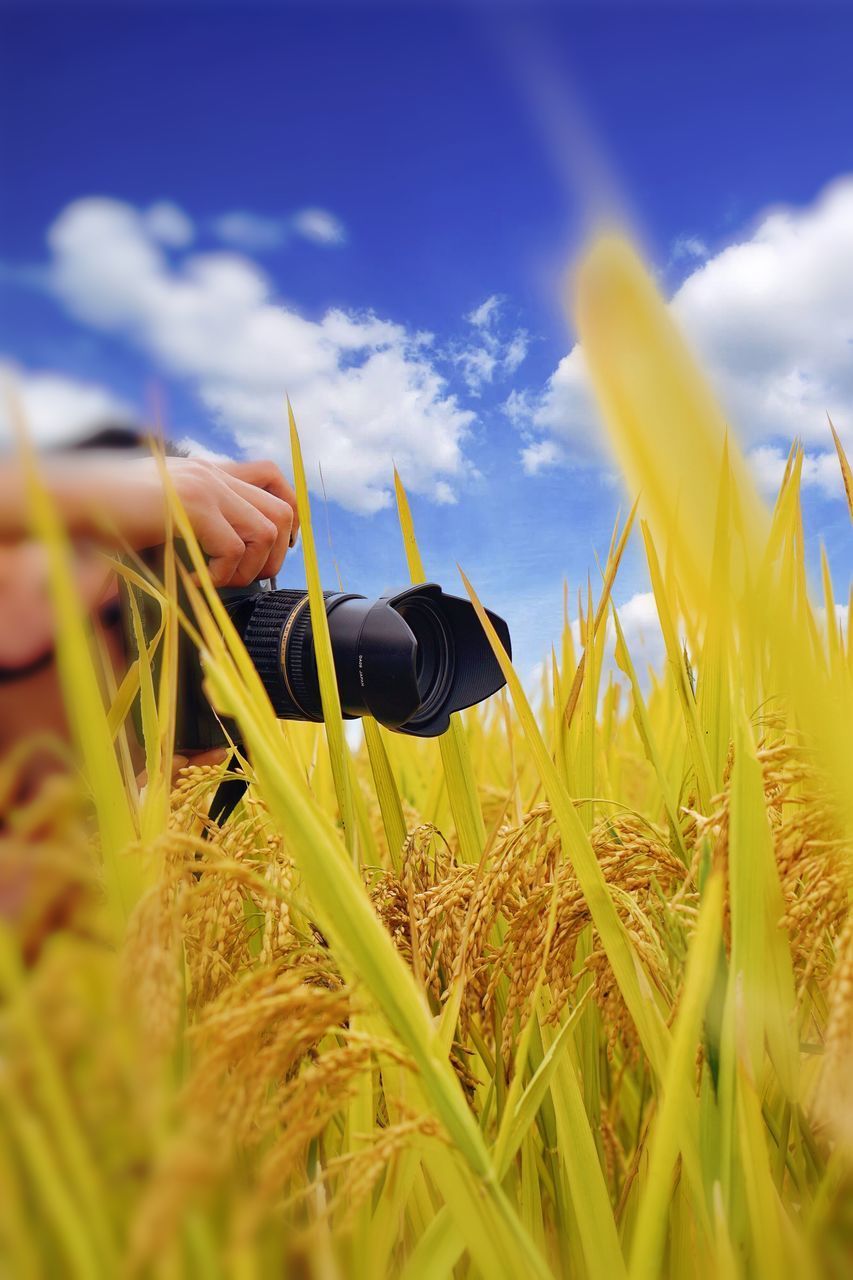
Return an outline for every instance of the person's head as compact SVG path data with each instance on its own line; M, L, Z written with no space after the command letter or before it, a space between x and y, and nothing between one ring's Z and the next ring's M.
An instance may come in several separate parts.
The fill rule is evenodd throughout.
M53 652L53 628L51 604L47 584L47 565L44 549L33 539L14 545L0 547L0 683L22 678L49 662ZM142 453L145 448L145 436L121 424L103 423L75 442L47 450L49 456L90 452ZM101 603L107 586L104 566L89 546L79 544L74 546L74 567L80 593L86 607L95 608Z
M0 751L29 735L45 731L65 737L66 727L61 694L54 659L54 621L45 548L33 538L14 545L0 545ZM108 648L117 664L122 658L114 576L109 573L95 547L77 542L73 548L73 570L80 599L102 625ZM63 454L112 453L130 456L147 452L145 436L121 424L104 422L76 441L47 450L45 456L55 460Z

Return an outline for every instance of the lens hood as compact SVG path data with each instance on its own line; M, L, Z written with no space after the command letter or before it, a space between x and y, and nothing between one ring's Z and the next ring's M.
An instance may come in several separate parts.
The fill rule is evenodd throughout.
M504 686L505 678L472 604L466 599L447 594L436 583L424 583L379 598L400 615L410 628L424 654L416 655L416 668L420 657L422 673L426 668L427 680L422 676L419 686L420 703L414 714L396 726L400 732L423 737L438 736L449 728L451 714L483 700ZM485 610L505 650L511 658L511 640L507 623L493 612Z

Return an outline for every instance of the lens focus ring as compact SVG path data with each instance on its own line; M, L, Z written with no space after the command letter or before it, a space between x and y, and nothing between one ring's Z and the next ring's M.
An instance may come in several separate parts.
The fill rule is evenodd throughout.
M286 655L289 659L288 668L296 651L301 655L305 627L309 624L310 615L305 591L279 590L260 594L244 631L244 643L271 701L277 716L287 718L314 718L311 714L312 700L303 680L288 683L283 664ZM299 644L294 644L294 630L300 625Z
M282 637L281 654L284 678L293 699L305 715L311 719L322 720L322 709L316 672L316 663L312 661L310 670L306 670L306 660L313 651L313 645L304 643L312 631L309 605L305 595L303 605L297 605L291 614L286 628L289 634Z

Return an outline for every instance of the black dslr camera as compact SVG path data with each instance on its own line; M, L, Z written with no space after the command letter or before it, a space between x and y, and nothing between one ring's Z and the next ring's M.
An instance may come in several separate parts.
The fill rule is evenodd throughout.
M421 737L437 736L448 729L451 713L483 700L505 685L503 674L470 601L445 594L437 584L425 583L372 600L352 593L326 592L325 603L342 711L346 720L368 714L390 729ZM275 589L272 584L256 584L247 588L223 589L219 594L258 672L278 718L317 722L323 718L308 596L305 590ZM182 632L179 643L176 750L192 752L226 745L222 725L204 695L201 662L191 639ZM151 639L159 624L159 606L148 594L133 587L147 637ZM490 618L507 653L511 656L510 635L505 621L489 611ZM228 723L229 733L239 741L234 725ZM133 627L125 624L126 636L133 638Z

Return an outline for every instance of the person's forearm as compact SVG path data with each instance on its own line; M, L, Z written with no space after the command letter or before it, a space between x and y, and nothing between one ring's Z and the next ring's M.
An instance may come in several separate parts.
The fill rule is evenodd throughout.
M120 532L110 517L104 501L110 473L89 458L84 465L82 458L64 457L44 462L39 466L39 479L50 497L60 518L69 533L76 536L96 534L103 540L110 540ZM18 542L32 535L32 512L27 478L23 467L17 460L0 462L0 542Z
M18 542L32 536L32 513L29 485L24 467L18 460L4 460L0 465L0 540L7 542ZM41 480L53 500L64 523L71 529L76 520L81 504L70 500L73 486L67 483L63 485L57 484L57 468L53 465L40 468Z
M216 584L240 586L278 572L298 528L295 493L277 467L269 462L215 463L199 459L138 457L128 459L106 452L98 456L88 452L84 455L54 455L40 461L40 477L71 536L91 536L106 545L140 550L162 544L167 535L170 494L180 503L208 559L211 576ZM0 462L0 542L17 542L32 535L32 518L24 469L18 462Z
M19 541L28 535L29 525L25 485L22 470L19 464L3 461L0 465L0 541L9 542Z

